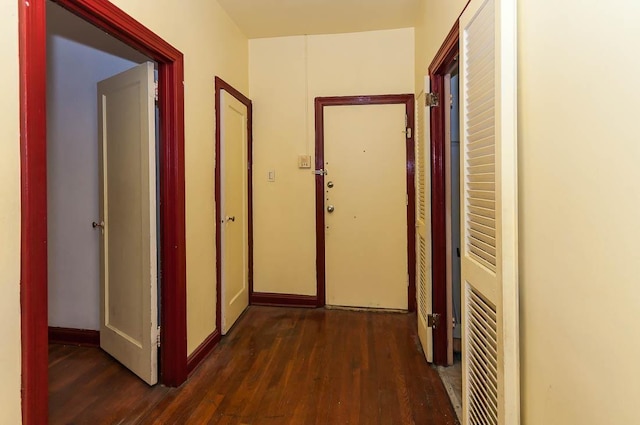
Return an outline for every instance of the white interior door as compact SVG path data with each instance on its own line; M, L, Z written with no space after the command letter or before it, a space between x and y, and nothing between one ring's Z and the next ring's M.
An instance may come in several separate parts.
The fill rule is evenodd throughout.
M326 301L328 305L406 310L408 305L407 212L405 104L383 105L331 106L324 109L324 148L325 168L328 173L325 177L325 226Z
M152 63L146 63L98 83L101 211L102 239L101 278L101 317L100 344L103 349L149 384L157 383L157 269L156 212L154 67Z
M519 423L519 356L517 223L516 40L516 0L472 0L460 19L461 62L460 75L462 146L462 173L461 192L462 216L463 376L463 423L477 425L497 424L504 425L515 425Z
M430 185L430 175L428 171L429 145L427 136L430 132L430 120L429 111L425 106L425 93L430 93L430 78L425 76L425 91L416 98L416 114L422 114L422 119L416 119L416 130L417 138L415 146L416 170L416 230L417 306L417 325L420 342L428 362L433 362L433 330L427 323L428 315L432 313L432 287L430 261L431 261L430 218L427 199L428 194L427 189Z
M248 140L247 127L248 113L246 105L222 89L220 93L221 99L221 179L221 199L222 225L221 240L222 250L221 254L222 268L221 272L222 304L222 334L226 334L242 313L248 306L249 294L248 275L248 185L247 176Z

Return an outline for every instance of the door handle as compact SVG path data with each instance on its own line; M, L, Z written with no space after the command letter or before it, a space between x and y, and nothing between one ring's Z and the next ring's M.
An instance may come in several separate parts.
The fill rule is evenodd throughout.
M332 205L329 205L327 208L327 212L329 213L333 213L335 209L336 208Z
M226 219L227 222L232 221L230 222L235 222L235 216L227 216Z
M93 223L92 221L92 227L95 228L99 228L104 229L105 224L104 221L99 222L99 223L94 221Z

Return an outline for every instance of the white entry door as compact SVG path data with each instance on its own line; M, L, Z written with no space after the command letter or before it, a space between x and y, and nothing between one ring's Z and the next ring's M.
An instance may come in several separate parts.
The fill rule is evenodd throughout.
M326 305L407 310L408 306L407 204L406 161L405 104L387 104L383 105L330 106L324 107L324 156L326 173L325 180L325 251Z
M156 212L154 67L152 63L146 63L98 83L101 216L97 225L102 227L101 290L101 317L100 344L102 348L150 385L157 383L157 263Z
M222 250L221 254L222 268L221 272L222 304L222 335L226 334L247 307L249 299L248 236L248 161L248 139L247 126L248 114L247 107L232 95L223 90L220 92L221 108L220 114L221 122L221 206L220 210L222 214L221 239Z
M463 423L477 425L517 425L520 421L518 286L517 136L516 63L516 0L472 0L460 19L460 70L462 161L461 214L463 335Z

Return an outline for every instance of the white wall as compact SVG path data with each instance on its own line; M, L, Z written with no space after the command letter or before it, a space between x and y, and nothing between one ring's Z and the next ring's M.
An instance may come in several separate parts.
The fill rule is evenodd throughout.
M253 182L254 204L254 291L311 295L316 295L315 240L315 179L310 169L298 169L297 163L298 154L310 154L314 165L314 98L320 96L413 93L414 39L413 28L345 34L254 39L250 41L250 92L254 107L254 167ZM276 182L267 182L268 170L276 170Z
M135 66L135 62L115 56L89 46L50 33L48 37L47 102L48 253L49 326L99 330L100 326L100 243L99 232L92 228L91 223L99 219L99 172L98 153L97 82Z
M20 308L20 199L19 87L18 66L18 2L11 0L0 0L0 64L0 91L2 98L0 105L0 342L0 405L0 424L21 424L21 409Z
M607 2L520 0L519 5L519 93L520 241L522 409L523 424L572 424L587 425L640 423L637 401L640 397L640 340L637 336L640 325L640 220L640 138L636 127L639 117L640 84L634 78L640 74L640 57L636 54L640 31L640 4L633 0L615 0Z

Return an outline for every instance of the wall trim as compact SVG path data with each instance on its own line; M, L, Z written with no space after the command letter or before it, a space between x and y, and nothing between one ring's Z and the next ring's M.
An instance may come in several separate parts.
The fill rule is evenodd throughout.
M46 424L48 417L48 381L47 242L46 113L46 0L18 1L19 41L21 187L21 287L22 395L22 421L24 425ZM161 249L163 282L162 289L162 337L165 342L160 349L160 381L168 386L179 386L187 377L186 280L184 154L184 69L182 53L130 16L107 0L55 0L59 5L146 55L158 63L161 128L161 180L160 209L162 233Z
M290 307L294 307L313 308L317 307L318 301L316 296L289 294L255 292L253 292L250 297L250 304L253 305L269 306Z
M407 118L407 125L411 130L411 137L407 138L406 149L406 186L408 202L407 209L407 245L409 285L407 290L408 294L407 303L409 312L413 312L416 308L416 285L415 204L415 111L415 99L413 94L392 94L388 95L354 96L319 97L315 98L315 169L324 169L324 108L329 106L358 105L404 104ZM324 175L316 175L315 187L316 197L316 262L317 284L317 307L325 306L326 295L325 252Z
M209 335L194 351L191 355L188 356L187 363L187 368L190 376L197 368L211 353L217 345L221 339L221 335L219 329L217 329Z
M48 327L48 340L50 344L58 344L93 347L100 347L100 331L96 330L79 329L59 327Z
M253 142L252 127L253 114L252 109L252 103L250 99L221 78L216 75L215 80L215 159L215 210L215 224L216 234L215 238L216 250L216 326L218 330L222 329L221 319L222 269L221 254L222 250L221 239L222 224L221 201L221 163L220 159L221 153L221 93L223 89L247 107L247 159L248 164L247 175L247 210L247 218L248 270L249 301L253 292L253 224L252 175L253 153L252 146Z

